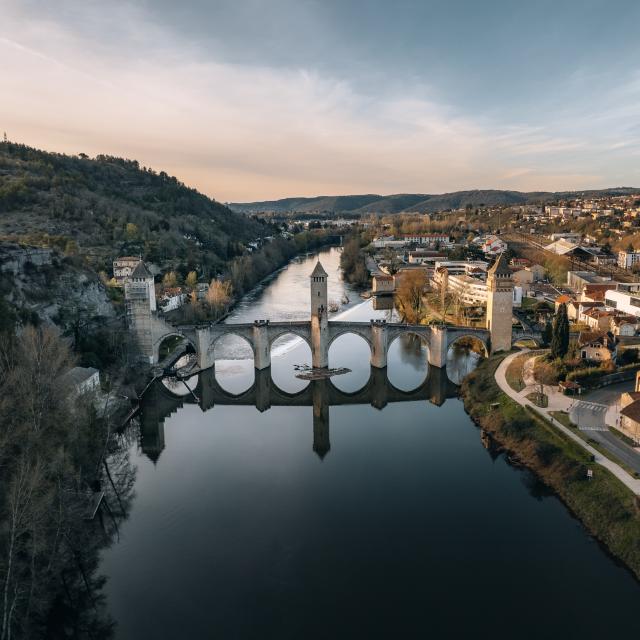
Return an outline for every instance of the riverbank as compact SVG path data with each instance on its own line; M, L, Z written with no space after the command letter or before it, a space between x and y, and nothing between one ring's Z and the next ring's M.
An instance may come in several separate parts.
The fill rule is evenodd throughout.
M594 537L604 544L612 554L630 568L636 577L640 579L640 500L605 468L595 464L582 447L557 430L542 417L516 403L500 390L495 380L495 372L505 354L499 354L486 360L463 381L461 393L465 408L473 420L513 457L529 468L551 487ZM587 469L594 471L592 480L587 479Z

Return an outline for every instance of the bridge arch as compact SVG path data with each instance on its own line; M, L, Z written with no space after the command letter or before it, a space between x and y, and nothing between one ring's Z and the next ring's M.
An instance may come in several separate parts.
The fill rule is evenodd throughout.
M167 332L156 338L152 345L154 362L159 363L162 359L171 355L171 351L173 351L178 347L181 342L189 346L189 350L180 350L183 352L176 356L177 359L186 352L191 352L195 353L197 351L196 346L191 338L179 331L176 330ZM169 353L163 355L161 348L164 343L171 338L177 338L176 343L173 348Z
M516 334L512 336L512 347L523 341L529 341L533 342L536 348L540 348L542 345L542 341L540 336L535 334L525 333L520 335Z
M239 397L247 393L255 384L255 345L250 334L242 331L229 330L220 332L212 337L208 347L208 352L207 356L214 365L214 375L217 385L225 392L231 396ZM220 353L216 353L216 348L224 347L224 341L230 338L240 338L243 344L246 343L247 354L231 354L227 357L222 357ZM221 360L229 361L222 364Z
M285 336L290 334L302 339L311 350L312 347L309 332L301 328L295 327L281 327L275 328L269 327L268 342L269 352L271 350L275 341Z
M328 361L329 367L334 368L347 367L350 371L331 380L334 386L344 393L356 393L366 386L370 377L370 364L372 353L372 345L370 333L368 333L369 325L361 327L341 327L331 334L327 344ZM347 351L339 345L343 341L349 342L350 347Z
M348 334L353 334L358 336L366 342L370 349L372 348L371 332L369 327L370 326L364 323L360 323L364 326L360 327L355 325L347 327L341 327L332 331L327 347L330 348L333 342L337 339Z
M233 325L224 325L232 328L218 333L212 337L207 348L208 353L213 359L215 356L215 349L222 339L223 340L229 337L238 337L248 344L255 358L255 345L251 336L244 331L238 330L234 330Z
M396 332L390 336L387 346L387 371L388 381L392 389L403 392L407 392L420 387L425 383L432 368L429 364L431 360L431 345L426 333L416 330L408 329Z
M308 386L310 381L296 377L298 374L297 365L311 365L313 358L312 349L308 336L297 330L283 330L269 337L268 343L271 379L271 383L285 393L294 394L300 393Z
M481 345L484 357L489 357L488 335L471 330L472 331L457 331L448 337L447 342L447 353L455 344L465 340L472 341L476 344L480 344Z

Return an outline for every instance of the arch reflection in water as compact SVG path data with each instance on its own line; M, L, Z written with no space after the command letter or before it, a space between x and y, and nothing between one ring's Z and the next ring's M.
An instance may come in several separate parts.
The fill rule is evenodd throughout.
M290 393L296 393L308 386L309 381L296 377L295 365L310 365L312 361L311 349L308 343L297 335L290 333L285 333L271 342L271 378L278 388Z
M229 334L218 339L212 346L217 365L214 370L214 374L219 385L229 393L239 393L248 389L254 384L253 347L243 336Z
M485 345L482 342L471 337L463 336L451 344L447 352L446 368L450 379L456 384L461 384L465 377L477 367L480 361L488 355Z
M428 362L428 344L416 334L406 333L396 337L388 346L388 377L391 383L399 389L410 390L422 384L428 374L430 368Z
M339 389L346 392L352 392L365 387L370 376L371 345L366 336L347 329L342 333L337 335L329 344L329 366L333 368L345 367L351 369L349 373L334 377L333 384Z
M251 387L240 393L232 393L226 390L218 383L213 368L198 373L198 380L192 394L177 397L160 379L151 385L142 398L140 416L141 448L155 464L165 446L164 431L164 420L185 404L198 404L203 411L210 411L217 405L254 406L261 412L266 411L273 406L313 406L313 450L321 459L330 451L330 406L357 404L370 404L381 411L389 403L427 401L439 406L448 398L457 397L458 387L450 381L445 369L431 368L427 377L421 385L410 391L400 390L390 382L384 369L370 367L368 382L359 391L347 392L336 387L331 379L313 380L301 391L294 393L283 391L274 383L269 369L255 372L255 379Z

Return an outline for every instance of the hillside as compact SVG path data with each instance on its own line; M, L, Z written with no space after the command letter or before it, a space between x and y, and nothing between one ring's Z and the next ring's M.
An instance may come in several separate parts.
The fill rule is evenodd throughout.
M546 202L561 198L575 196L577 192L523 192L503 190L468 190L442 194L431 195L425 194L397 194L386 196L377 195L323 196L308 198L288 198L280 200L245 203L228 203L232 210L243 213L256 213L267 212L281 214L289 214L293 213L327 215L341 214L360 215L369 213L386 214L405 212L433 212L446 209L485 206L515 205ZM640 189L622 187L602 190L592 190L579 192L586 196L635 194L640 193Z
M84 155L74 156L45 152L21 145L6 142L0 144L0 239L18 241L36 245L47 244L71 255L79 251L90 258L95 268L108 270L112 258L119 254L141 254L148 260L161 264L182 263L210 272L223 267L228 259L242 252L240 244L268 234L268 228L187 187L175 178L140 166L136 161L107 156L98 156L92 159Z

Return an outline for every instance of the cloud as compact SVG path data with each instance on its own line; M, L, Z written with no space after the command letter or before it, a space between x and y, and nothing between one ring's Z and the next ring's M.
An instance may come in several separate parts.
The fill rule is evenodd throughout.
M233 63L216 59L157 24L135 7L120 5L108 11L92 3L74 22L36 19L12 5L0 33L0 69L3 79L3 98L0 102L0 125L15 140L58 151L114 154L138 159L142 164L161 169L221 200L248 200L296 195L339 194L361 192L439 192L476 187L559 189L604 185L603 181L621 182L594 167L592 152L613 149L620 154L626 133L616 125L611 137L590 134L586 119L571 121L569 115L542 123L498 123L481 113L473 114L428 98L429 87L387 95L384 90L366 94L354 88L357 84L308 68Z

